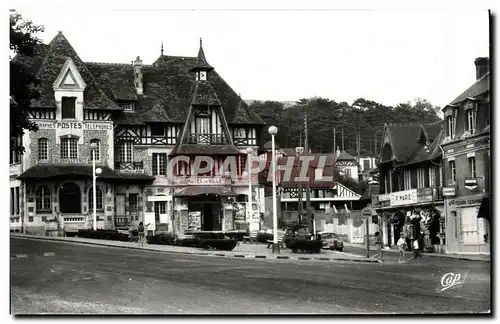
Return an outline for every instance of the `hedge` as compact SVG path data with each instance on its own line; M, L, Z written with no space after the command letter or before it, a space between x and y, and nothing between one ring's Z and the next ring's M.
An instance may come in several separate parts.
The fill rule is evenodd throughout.
M303 252L306 251L310 253L320 253L322 248L322 241L320 240L293 240L288 243L288 248L290 248L293 252L297 252L299 250Z
M100 230L102 229L95 230L85 229L83 230L79 230L78 233L78 237L88 238L95 239L114 240L115 241L128 241L129 239L129 235L127 234L121 233L115 230Z
M174 237L170 234L160 234L158 235L148 236L147 238L148 244L165 245L173 245L174 243Z
M273 234L267 233L265 233L259 232L256 237L256 241L260 243L267 243L268 240L273 240Z
M200 240L219 239L223 239L225 238L225 234L224 233L206 232L193 232L192 235L196 238L200 239Z
M236 246L238 242L238 241L230 239L208 239L206 240L200 240L199 245L200 248L209 249L209 248L213 248L217 250L232 251Z

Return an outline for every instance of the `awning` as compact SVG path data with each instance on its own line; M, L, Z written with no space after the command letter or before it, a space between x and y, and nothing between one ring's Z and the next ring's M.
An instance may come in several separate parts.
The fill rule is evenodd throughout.
M72 179L72 180L92 178L93 171L91 165L83 164L37 164L26 171L16 178L19 180L37 180L60 179ZM106 166L98 166L95 167L101 168L102 172L98 177L100 179L120 182L139 181L152 181L155 179L147 174L131 173L119 173Z
M207 195L230 196L236 196L236 195L231 188L220 186L188 186L175 190L174 196L190 196Z
M491 207L490 198L489 196L485 196L482 200L482 202L479 209L477 217L480 218L484 218L490 220L491 218Z

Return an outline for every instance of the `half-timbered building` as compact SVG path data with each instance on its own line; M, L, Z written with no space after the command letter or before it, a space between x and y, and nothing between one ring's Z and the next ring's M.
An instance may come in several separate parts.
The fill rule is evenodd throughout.
M40 88L41 97L33 103L30 117L39 127L38 131L25 133L22 142L26 149L20 168L20 207L27 229L44 229L45 220L59 218L67 230L89 225L93 208L92 177L92 154L100 171L97 178L96 201L98 227L106 228L127 227L142 221L151 222L149 229L159 229L181 233L189 229L208 230L231 230L234 226L233 201L243 201L248 194L248 179L242 179L249 146L257 156L260 145L259 132L264 123L217 73L207 62L201 43L197 57L181 57L162 55L152 64L146 66L138 56L131 64L83 62L61 31L49 44L40 46L38 58L27 61L41 82ZM193 173L193 160L173 166L173 177L168 177L168 161L179 155L191 157L202 155L212 157L218 167L228 155L237 159L236 176L229 178L219 174L215 164L211 171L198 176Z

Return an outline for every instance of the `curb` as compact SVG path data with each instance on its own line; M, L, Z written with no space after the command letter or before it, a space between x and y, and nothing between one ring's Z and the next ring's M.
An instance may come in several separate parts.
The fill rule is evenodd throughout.
M115 248L120 248L154 252L161 253L168 253L181 254L194 255L218 257L256 259L279 260L309 261L338 261L362 263L377 263L377 260L365 259L332 258L320 257L300 257L281 255L266 255L244 254L239 253L237 254L215 253L192 251L194 252L180 251L165 251L148 248L147 246L143 247L131 246L119 246L106 244L106 242L89 242L73 241L54 237L36 236L14 235L10 235L10 237L47 241L52 241L83 244L98 246L105 246Z

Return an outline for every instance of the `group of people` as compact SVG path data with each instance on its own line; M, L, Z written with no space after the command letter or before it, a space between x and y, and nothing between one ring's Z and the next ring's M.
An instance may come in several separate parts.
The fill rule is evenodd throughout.
M137 241L139 246L144 246L144 243L146 239L145 236L145 232L147 228L150 224L144 225L143 222L140 222L137 228ZM132 228L130 228L129 231L129 237L131 242L134 241L135 241Z
M413 255L408 261L416 260L420 261L422 257L423 245L424 245L421 238L413 239L412 246ZM396 245L397 245L399 252L399 258L398 262L402 263L406 262L405 257L408 246L404 234L401 234L399 239ZM375 244L377 251L374 257L378 262L383 263L382 254L382 246L383 248L382 238L380 232L375 232Z

